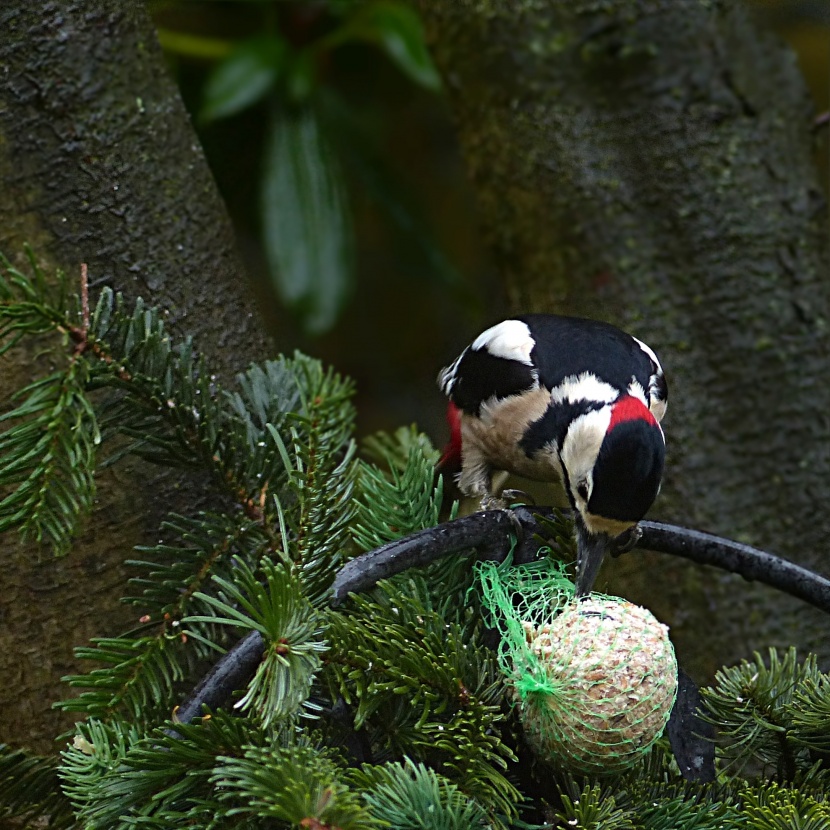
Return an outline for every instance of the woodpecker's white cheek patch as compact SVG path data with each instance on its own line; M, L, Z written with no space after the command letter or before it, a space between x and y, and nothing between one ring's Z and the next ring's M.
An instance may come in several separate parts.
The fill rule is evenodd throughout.
M666 401L658 399L655 395L650 395L650 410L658 423L663 420L667 407Z
M535 345L535 340L531 337L529 328L524 322L517 320L506 320L488 329L478 336L472 344L471 348L476 351L485 350L495 357L518 361L532 367L531 352Z
M576 489L580 482L589 481L601 446L611 419L611 407L603 407L602 409L590 411L576 418L570 425L564 438L560 452L561 463L567 472L573 497L577 499Z
M575 403L579 401L595 401L599 403L612 403L619 395L618 390L588 371L577 376L568 376L557 386L551 390L551 400L553 404L570 403Z

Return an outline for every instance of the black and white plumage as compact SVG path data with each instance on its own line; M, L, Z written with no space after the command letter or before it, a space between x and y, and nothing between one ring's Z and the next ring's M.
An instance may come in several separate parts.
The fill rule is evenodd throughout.
M666 410L667 386L659 360L648 346L612 325L598 321L543 314L528 314L504 321L484 331L439 376L439 385L450 400L451 421L457 425L451 443L462 458L458 483L463 494L481 498L484 507L499 503L492 484L493 474L501 470L542 481L561 481L575 512L579 550L577 593L588 593L609 542L632 528L647 512L659 490L665 458L665 442L660 423Z

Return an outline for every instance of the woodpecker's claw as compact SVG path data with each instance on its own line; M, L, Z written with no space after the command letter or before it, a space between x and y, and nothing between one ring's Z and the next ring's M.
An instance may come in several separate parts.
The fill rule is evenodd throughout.
M511 505L527 505L536 506L536 501L532 496L526 492L519 489L504 489L501 494L501 500Z
M635 524L614 539L611 544L611 555L615 558L632 550L638 543L642 537L643 532L639 524Z
M493 510L502 510L506 509L506 505L503 499L498 496L489 493L481 497L480 504L480 508L482 511Z

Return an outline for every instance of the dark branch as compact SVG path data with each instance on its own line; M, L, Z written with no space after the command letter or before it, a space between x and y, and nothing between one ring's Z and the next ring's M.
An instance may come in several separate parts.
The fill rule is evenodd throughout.
M234 691L244 687L254 674L261 660L265 647L264 639L259 631L253 631L244 637L221 658L202 679L185 700L174 712L174 721L187 724L196 717L201 716L203 705L213 710L225 705Z
M545 533L539 519L553 518L553 509L520 507L509 511L502 510L484 511L430 528L392 542L353 559L339 571L333 583L331 603L334 608L343 603L350 593L358 593L371 589L379 580L387 579L412 567L424 566L445 556L475 549L484 557L501 561L507 556L517 535L518 541L513 550L514 561L520 563L532 560L536 553L537 543L533 536ZM747 545L686 528L654 522L640 522L642 533L636 547L686 558L699 564L714 566L769 585L830 613L830 580L792 563ZM264 651L264 642L259 632L251 632L223 656L176 711L176 719L185 724L199 715L204 704L213 709L223 705L233 691L243 687L254 673Z
M365 591L382 579L388 578L414 565L423 565L447 555L484 545L492 558L504 559L510 547L509 530L521 527L525 541L542 530L535 516L552 517L550 508L519 508L513 512L514 521L510 521L508 511L485 511L431 528L393 542L354 559L341 569L333 584L332 605L336 606L343 602L349 593ZM830 580L793 563L747 545L697 531L661 523L644 521L640 523L642 534L635 547L682 557L700 564L714 566L769 585L830 613ZM527 561L526 553L517 561Z
M818 574L786 560L747 545L698 531L656 522L644 521L639 524L643 532L637 547L685 558L700 564L713 566L742 576L749 581L759 581L802 600L830 614L830 580Z

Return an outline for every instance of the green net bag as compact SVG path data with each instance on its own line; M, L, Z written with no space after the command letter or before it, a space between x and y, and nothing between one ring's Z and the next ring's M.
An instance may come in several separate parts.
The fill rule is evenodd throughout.
M483 602L501 633L500 664L513 688L528 743L539 758L569 771L598 774L618 772L634 764L653 745L665 727L677 692L677 664L667 629L649 611L620 598L594 594L576 601L572 582L564 575L561 563L543 559L532 564L514 567L484 561L477 566Z

